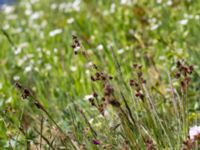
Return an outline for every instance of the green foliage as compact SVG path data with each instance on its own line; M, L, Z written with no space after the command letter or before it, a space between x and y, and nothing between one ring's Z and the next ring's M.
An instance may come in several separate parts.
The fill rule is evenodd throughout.
M200 106L199 101L200 95L199 88L200 82L199 78L200 72L199 34L200 20L200 1L190 0L183 1L179 0L172 1L160 0L155 1L143 0L138 1L124 0L119 1L115 0L110 1L80 0L71 1L57 0L22 0L11 6L2 6L0 13L0 69L0 145L1 149L34 149L38 148L49 149L127 149L147 149L148 145L152 145L151 149L182 149L183 141L187 141L189 127L200 124ZM177 60L185 60L184 66L194 65L193 75L187 75L192 79L186 89L179 83L186 78L175 78L178 69L176 65ZM72 47L73 42L72 35L76 35L81 47L78 52L76 56ZM105 76L106 81L93 82L90 77L99 72ZM142 79L138 77L137 70L132 69L133 64L141 64ZM129 85L130 79L139 82L140 91ZM106 88L108 84L115 90L109 97L105 96ZM15 85L16 81L21 84L23 90L16 90ZM32 93L23 99L24 88ZM90 97L94 92L98 93L98 98ZM107 76L112 76L112 80L107 80ZM198 142L193 148L198 150ZM92 99L96 105L91 106ZM97 70L93 68L93 64L97 66ZM146 80L145 85L142 80ZM102 102L102 98L107 99Z

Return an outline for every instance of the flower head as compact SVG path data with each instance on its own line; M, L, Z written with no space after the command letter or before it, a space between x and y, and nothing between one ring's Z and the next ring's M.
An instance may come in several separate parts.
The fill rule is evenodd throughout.
M189 133L190 139L195 139L196 136L200 135L200 126L194 126L190 128Z

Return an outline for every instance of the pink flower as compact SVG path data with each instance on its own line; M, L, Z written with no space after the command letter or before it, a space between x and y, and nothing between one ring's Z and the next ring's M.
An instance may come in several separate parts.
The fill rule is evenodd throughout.
M190 128L189 133L190 139L192 139L192 140L196 138L194 137L200 135L200 126L194 126Z

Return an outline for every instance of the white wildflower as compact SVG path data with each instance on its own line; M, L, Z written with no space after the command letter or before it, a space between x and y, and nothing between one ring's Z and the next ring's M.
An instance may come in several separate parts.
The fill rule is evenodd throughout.
M153 30L156 30L159 26L159 24L156 24L150 27L152 28L149 29Z
M25 68L24 72L27 73L31 71L32 70L32 66L29 66L25 67Z
M50 56L51 55L51 51L47 50L45 52L47 56Z
M75 66L71 66L70 69L72 72L76 71L77 69L77 67Z
M6 103L11 103L13 100L12 96L11 98L10 96L6 101Z
M190 128L189 133L190 139L194 139L196 137L194 136L200 135L200 126L194 126Z
M58 34L62 33L62 29L56 29L54 30L53 30L49 32L49 36L52 37L56 36Z
M15 9L15 7L11 5L2 5L2 7L1 7L4 13L9 14L13 13Z
M93 66L93 61L92 63L91 61L87 63L86 66L88 68L92 66Z
M131 0L120 0L120 4L125 5L130 5L131 4Z
M81 0L76 0L72 3L72 7L75 11L79 12L77 11L80 11L80 6Z
M173 4L172 1L173 0L168 0L166 4L169 6L171 6Z
M162 0L158 0L156 1L158 4L162 3Z
M56 3L52 3L54 4L51 4L50 8L53 10L57 9L57 7L58 7Z
M52 67L51 64L45 64L45 67L47 71L51 70Z
M40 0L30 0L31 3L34 4L38 2Z
M124 53L124 49L119 49L117 53L120 54Z
M80 49L79 45L78 47L76 47L74 48L74 52L77 53Z
M67 24L72 24L74 22L74 18L70 18L67 20Z
M10 27L10 25L9 24L5 24L3 27L4 30L8 30Z
M195 15L194 19L195 17L195 20L199 20L200 18L200 16L199 15Z
M109 12L108 10L104 10L102 13L103 16L108 16Z
M29 16L33 13L32 12L31 8L27 8L25 11L25 15Z
M182 25L186 25L188 23L188 19L182 19L184 20L180 20L178 23Z
M110 12L113 13L115 12L116 5L113 3L112 3L110 8Z
M54 53L57 53L59 51L57 50L59 49L55 48L53 49Z
M165 60L166 58L166 57L162 55L162 56L159 57L159 60Z
M88 76L90 74L90 70L87 69L85 72Z
M176 66L175 65L171 67L171 71L175 71L176 70Z
M89 121L90 124L92 124L94 120L92 117Z
M35 20L40 18L43 14L43 12L41 11L39 12L34 12L32 15L31 13L30 20Z
M91 94L92 95L87 95L83 98L86 100L88 100L95 97Z
M13 78L14 81L17 81L21 78L19 76L15 75Z
M104 45L100 44L97 46L97 50L101 51L102 49L103 51L103 46Z

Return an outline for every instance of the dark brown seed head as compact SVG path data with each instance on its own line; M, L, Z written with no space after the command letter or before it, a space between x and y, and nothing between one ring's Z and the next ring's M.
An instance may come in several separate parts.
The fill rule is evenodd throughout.
M120 107L120 103L115 99L111 99L110 101L109 99L109 102L112 106L116 107Z
M96 69L97 71L98 68L96 64L93 64L94 69Z
M76 35L72 35L73 40L77 39L77 36Z
M109 76L109 80L112 80L114 78L111 76Z
M178 71L178 74L177 72L175 76L177 79L180 78L181 75Z
M138 72L137 74L140 79L142 76L142 72Z
M28 98L31 94L29 90L28 89L24 89L22 95L23 100L24 99Z
M177 61L176 65L178 69L179 68L182 66L182 65L180 61Z
M97 98L98 96L98 95L95 91L93 94L93 97Z
M15 84L16 88L17 88L21 90L22 88L22 87L18 82L16 83Z
M138 66L138 64L133 64L133 68L135 68L135 70Z
M96 81L96 78L93 76L90 77L92 81Z
M106 84L104 90L104 94L107 96L112 95L114 91L114 89L108 84Z

